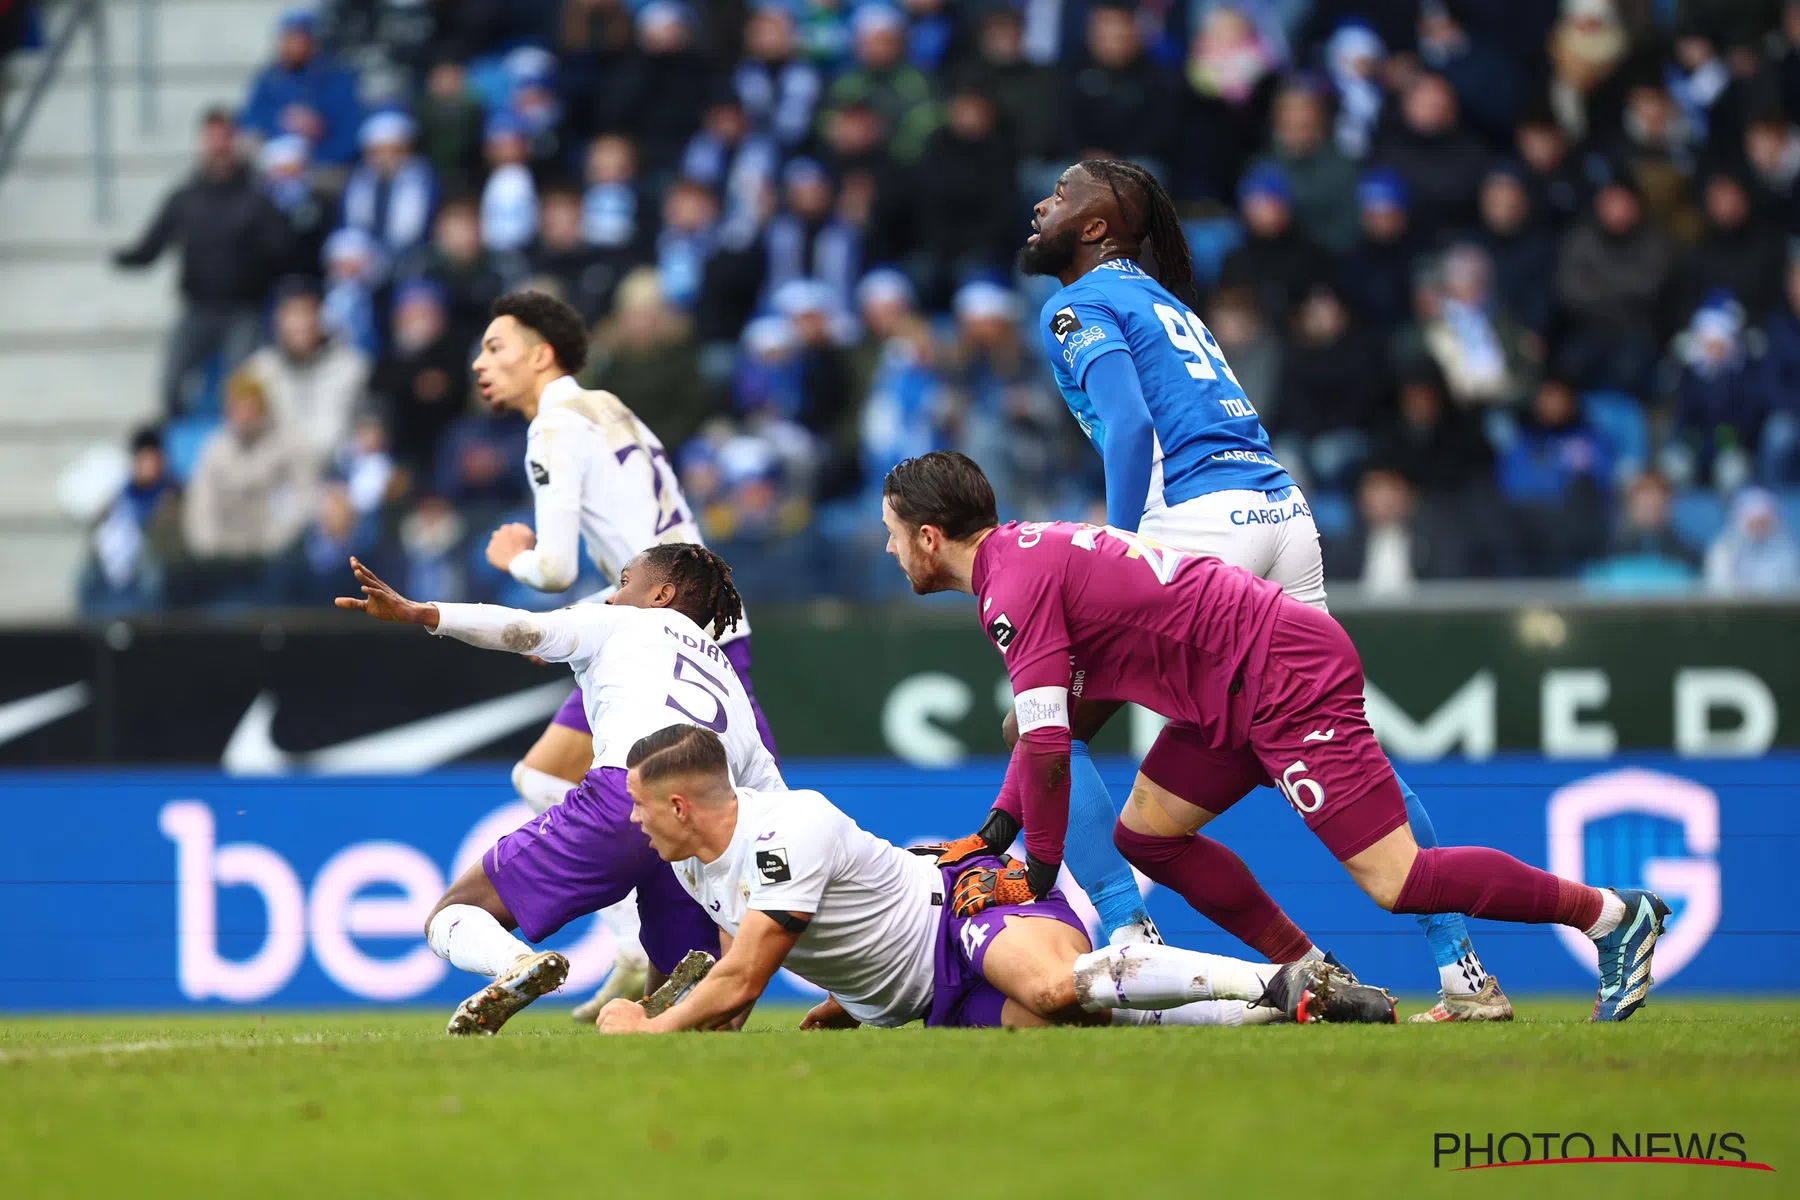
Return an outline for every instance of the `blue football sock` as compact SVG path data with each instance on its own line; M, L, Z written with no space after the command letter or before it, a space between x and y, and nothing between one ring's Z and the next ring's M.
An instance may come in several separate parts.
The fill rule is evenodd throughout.
M1440 974L1440 984L1448 988L1460 978L1463 985L1456 990L1476 991L1482 980L1483 970L1476 955L1462 913L1419 915L1416 920L1425 933ZM1401 790L1415 843L1422 848L1434 847L1438 844L1430 817L1416 793L1396 771L1396 778Z
M1065 846L1065 863L1097 911L1103 937L1110 937L1115 929L1148 919L1132 869L1113 844L1113 829L1119 815L1083 741L1072 742L1069 823Z

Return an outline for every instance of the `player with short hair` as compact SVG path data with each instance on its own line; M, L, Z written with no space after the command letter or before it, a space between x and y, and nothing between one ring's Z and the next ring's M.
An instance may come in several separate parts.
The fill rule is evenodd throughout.
M1105 462L1107 524L1185 551L1213 556L1277 583L1293 598L1323 610L1327 602L1318 536L1305 496L1275 457L1255 410L1212 334L1195 314L1192 258L1173 202L1151 173L1128 162L1089 159L1065 170L1051 196L1034 206L1034 232L1018 254L1021 271L1056 277L1064 286L1042 305L1040 338L1069 408ZM1083 702L1073 715L1071 822L1081 831L1070 843L1070 868L1093 898L1107 932L1130 938L1145 917L1133 874L1113 850L1109 832L1119 813L1088 756L1087 742L1120 706ZM1512 1008L1493 977L1486 974L1460 914L1420 918L1437 966L1442 997L1437 1007L1413 1020L1511 1019ZM1316 951L1264 893L1243 908L1202 899L1201 912L1272 959ZM1191 875L1243 882L1249 875L1228 848L1197 835L1178 847ZM1138 773L1127 810L1154 819L1169 803L1181 804L1180 782L1158 774L1153 761ZM1429 816L1407 783L1399 781L1416 840L1425 847L1437 843ZM1003 786L991 841L1016 833L1017 794L1010 782Z
M350 563L364 598L340 597L335 604L386 621L424 626L436 635L570 665L576 674L592 734L593 765L567 797L500 840L446 890L426 923L430 948L460 968L497 978L461 1004L448 1025L451 1034L495 1033L512 1014L562 983L570 964L556 952L533 953L510 929L537 943L573 919L621 902L635 890L644 948L653 969L667 975L691 949L716 953L718 940L711 923L631 824L625 758L638 739L677 720L718 733L732 773L747 786L774 791L786 789L773 758L759 737L754 709L729 657L713 638L741 618L741 605L725 562L699 545L668 544L644 550L621 568L618 589L604 602L538 613L480 604L420 603L402 597L354 558Z
M486 551L489 563L538 591L559 592L571 587L579 574L582 549L607 579L616 582L626 561L648 547L661 544L705 544L661 443L618 397L609 392L581 390L574 378L588 358L588 332L573 306L542 292L522 291L498 298L473 367L481 400L491 408L518 412L528 419L526 467L534 497L536 528L513 522L493 531ZM574 690L511 775L516 791L535 814L545 812L581 781L594 755L580 690ZM602 912L618 947L614 967L593 998L573 1010L576 1019L590 1022L606 999L643 991L648 965L636 936L634 907L623 902ZM751 700L760 736L772 755L776 746L751 684L749 626L746 620L719 639Z
M969 919L957 919L945 904L971 865L935 862L937 846L910 853L866 832L816 791L769 792L732 784L725 745L713 733L695 725L674 725L640 739L627 757L631 815L687 892L719 923L728 947L716 967L687 995L654 1019L639 1004L619 998L602 1010L597 1025L607 1033L716 1029L740 1023L782 965L829 993L802 1027L897 1026L921 1019L931 1026L1039 1026L1049 1024L1258 1024L1277 1019L1393 1022L1393 999L1324 963L1256 964L1153 943L1091 950L1083 923L1054 890L1032 905L993 907ZM1022 869L992 856L983 856L1001 870Z
M974 461L941 450L899 463L884 481L883 512L889 547L917 593L961 590L977 597L982 626L1004 660L1014 692L1020 738L1015 759L1027 853L1025 883L1032 896L1047 895L1056 877L1069 820L1070 700L1077 679L1084 699L1136 703L1171 719L1144 760L1147 774L1179 785L1156 804L1134 804L1115 828L1115 844L1129 862L1181 893L1198 911L1234 882L1195 872L1181 854L1195 832L1257 785L1271 781L1363 890L1385 910L1415 914L1458 912L1507 922L1564 924L1583 931L1598 944L1601 979L1594 1020L1623 1021L1645 1002L1653 950L1669 908L1651 891L1603 890L1554 876L1490 848L1417 846L1398 782L1365 719L1361 662L1344 630L1324 611L1287 596L1277 585L1215 558L1178 552L1117 528L1064 523L999 525L992 488ZM1236 893L1262 892L1246 870Z

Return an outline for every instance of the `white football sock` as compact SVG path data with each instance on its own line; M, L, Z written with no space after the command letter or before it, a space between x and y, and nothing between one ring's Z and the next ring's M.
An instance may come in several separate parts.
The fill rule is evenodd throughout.
M1113 1009L1112 1014L1113 1025L1146 1025L1231 1026L1258 1025L1277 1022L1285 1019L1281 1010L1271 1007L1252 1007L1242 1000L1221 1000L1217 1001L1202 1001L1163 1010Z
M473 905L448 905L433 917L428 928L428 943L435 954L463 970L489 976L498 976L510 969L519 957L533 953L529 945L507 932L490 913Z
M535 815L541 815L556 804L561 802L576 785L562 778L528 766L522 761L515 764L512 773L512 782L517 793Z
M1439 968L1441 990L1447 995L1474 995L1485 984L1486 974L1476 954L1471 950L1453 963Z
M1625 904L1615 891L1608 889L1601 889L1603 904L1600 916L1593 926L1583 932L1591 939L1597 939L1614 931L1622 921L1625 914Z
M1196 1001L1220 999L1254 1000L1260 997L1278 967L1272 964L1259 964L1163 945L1135 943L1108 947L1077 957L1074 967L1076 996L1084 1010L1131 1008L1140 1009L1168 1009Z

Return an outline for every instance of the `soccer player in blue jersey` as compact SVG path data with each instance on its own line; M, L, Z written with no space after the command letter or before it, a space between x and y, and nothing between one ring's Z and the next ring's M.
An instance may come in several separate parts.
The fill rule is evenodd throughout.
M1191 255L1172 201L1150 173L1125 162L1089 159L1069 168L1034 210L1033 233L1018 255L1026 274L1055 276L1064 286L1043 304L1038 331L1066 402L1105 463L1107 524L1181 550L1218 557L1279 584L1290 596L1321 609L1327 605L1317 532L1305 497L1274 456L1255 410L1212 335L1195 314ZM1084 746L1117 707L1086 704L1076 709L1067 863L1098 909L1107 935L1118 941L1154 935L1121 847L1137 862L1186 863L1179 876L1218 881L1201 912L1276 961L1318 952L1267 896L1232 851L1196 831L1215 815L1181 797L1196 757L1185 757L1182 770L1146 759L1122 816L1118 814ZM1439 969L1442 1001L1413 1020L1510 1020L1511 1006L1475 954L1462 915L1420 917ZM1008 783L980 838L1006 846L1017 831ZM1430 819L1410 787L1400 782L1417 844L1436 845Z

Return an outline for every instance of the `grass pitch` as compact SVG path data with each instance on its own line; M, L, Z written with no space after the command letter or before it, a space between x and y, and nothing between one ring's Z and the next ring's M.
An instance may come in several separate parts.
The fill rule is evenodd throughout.
M361 1196L940 1197L973 1193L1030 1199L1170 1196L1266 1200L1370 1196L1791 1197L1800 1176L1800 1001L1675 1002L1655 999L1625 1026L1587 1026L1588 1000L1527 1000L1512 1027L1295 1028L797 1033L797 1009L761 1012L747 1034L605 1039L572 1024L558 1004L541 1002L492 1039L448 1040L438 1011L15 1020L0 1024L0 1196ZM1503 1133L1588 1132L1606 1155L1612 1133L1741 1133L1747 1155L1775 1172L1666 1165L1549 1166L1451 1173L1461 1154L1433 1168L1434 1133Z

